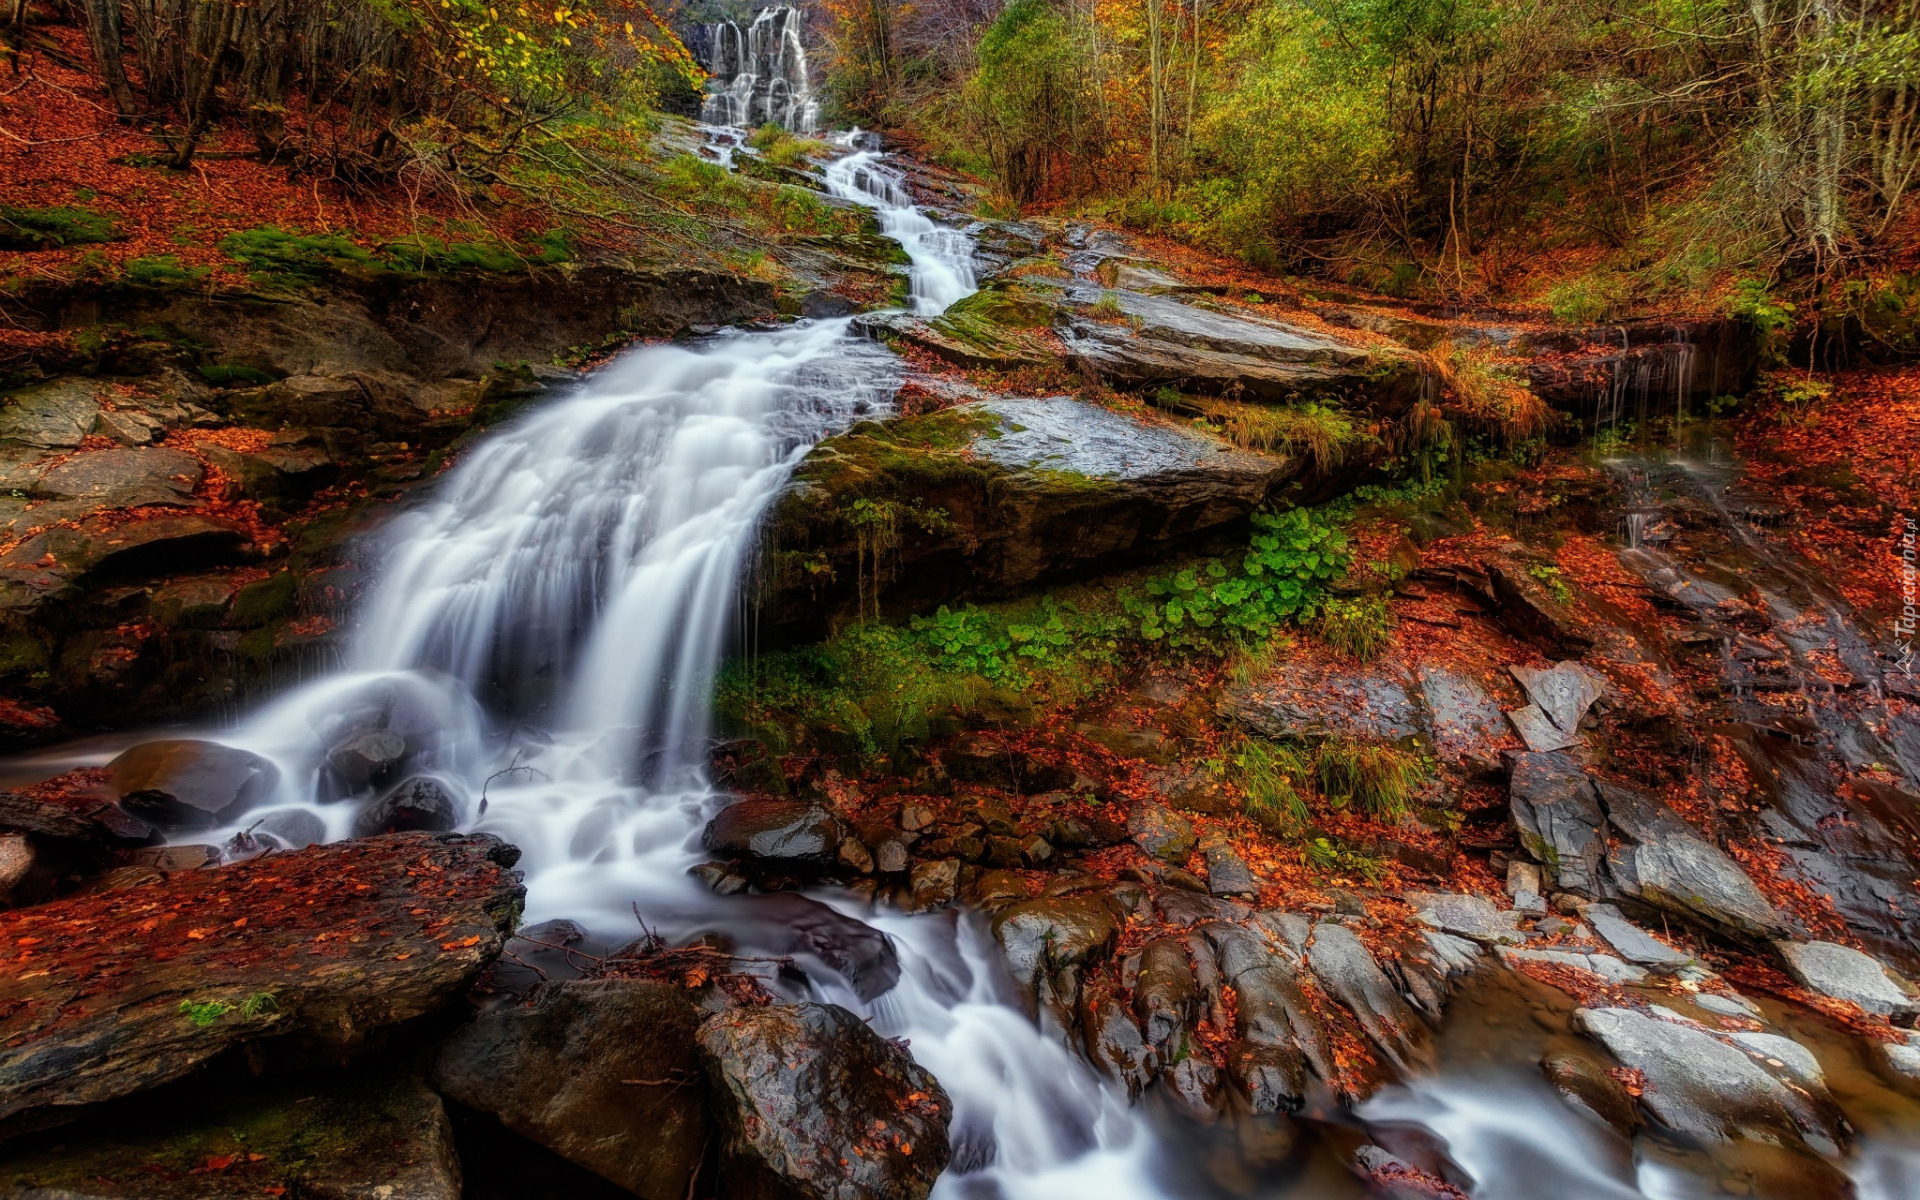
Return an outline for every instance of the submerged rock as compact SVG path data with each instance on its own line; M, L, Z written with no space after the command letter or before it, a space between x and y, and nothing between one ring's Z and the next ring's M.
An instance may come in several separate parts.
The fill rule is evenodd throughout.
M252 753L208 741L180 739L141 743L122 753L109 764L111 788L119 795L121 805L133 815L163 829L194 829L211 827L231 822L273 792L279 781L279 771L271 762Z
M1569 1106L1607 1125L1624 1137L1630 1137L1640 1122L1634 1098L1619 1081L1609 1074L1602 1064L1583 1054L1562 1051L1547 1055L1540 1064L1548 1080Z
M736 1008L714 1015L699 1027L698 1039L716 1119L724 1134L721 1150L723 1180L731 1194L796 1196L809 1200L925 1200L952 1153L947 1133L953 1106L936 1080L897 1046L876 1035L858 1016L839 1006L807 1003Z
M446 1095L471 1108L496 1115L504 1125L646 1200L682 1200L693 1183L709 1136L708 1114L698 1085L701 1065L695 1038L701 1019L686 988L649 980L611 978L544 984L523 1002L481 1014L449 1039L435 1060L434 1084Z
M50 1113L134 1093L182 1077L210 1059L243 1043L295 1034L345 1053L374 1031L430 1014L461 995L499 951L525 892L510 868L519 851L491 836L412 833L275 854L220 868L169 873L132 890L80 896L0 914L0 1120L31 1112Z

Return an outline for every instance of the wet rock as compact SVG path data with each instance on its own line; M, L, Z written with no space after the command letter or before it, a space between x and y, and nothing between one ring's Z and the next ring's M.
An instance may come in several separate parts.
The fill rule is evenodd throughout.
M23 834L0 835L0 907L12 907L34 903L45 896L57 881L58 873L56 866L48 860L48 856L38 851L29 838Z
M1737 937L1759 940L1786 932L1785 922L1741 868L1719 848L1707 842L1658 801L1610 784L1597 783L1603 806L1620 841L1608 852L1608 865L1615 884L1627 895L1690 920L1697 920Z
M727 863L718 861L698 864L689 869L689 873L698 879L717 895L736 895L746 891L752 886L750 880Z
M1384 1200L1464 1200L1464 1194L1441 1178L1412 1164L1377 1145L1365 1144L1355 1149L1352 1163L1355 1173L1365 1179Z
M361 732L328 750L327 763L350 790L357 790L382 781L398 768L408 753L406 739L388 729L374 729Z
M41 449L76 449L92 430L101 410L95 383L77 379L62 379L13 393L0 404L0 442Z
M1211 894L1218 896L1257 896L1260 886L1245 862L1229 845L1215 844L1206 849L1208 887Z
M957 859L950 858L917 864L910 875L910 912L925 912L951 904L958 898L962 863Z
M1087 817L1070 816L1054 821L1048 828L1047 837L1054 845L1070 849L1096 849L1120 844L1128 841L1128 832L1125 823L1100 816Z
M17 611L29 611L77 579L123 577L184 571L242 561L247 557L248 532L236 523L198 515L150 517L114 524L98 519L81 520L77 525L51 527L26 539L0 557L0 603Z
M1612 905L1595 903L1585 906L1581 914L1595 932L1628 961L1661 973L1671 973L1694 962L1692 956L1675 949L1631 923Z
M1589 707L1605 693L1605 678L1574 661L1563 661L1546 670L1516 665L1508 669L1523 688L1532 704L1559 730L1570 736L1577 736L1580 722Z
M1150 941L1140 950L1138 970L1134 985L1133 1008L1145 1031L1146 1041L1157 1047L1166 1047L1192 1022L1196 1014L1199 992L1184 939L1168 937Z
M1370 1039L1403 1071L1425 1056L1427 1032L1417 1016L1399 995L1368 950L1351 931L1340 925L1324 922L1316 925L1307 958L1313 972L1331 994L1353 1012Z
M356 817L353 828L355 837L370 837L376 834L417 830L439 832L453 829L459 823L459 802L443 782L428 776L416 776L403 782L371 805Z
M1655 1018L1626 1008L1581 1009L1574 1013L1574 1027L1597 1039L1621 1064L1641 1072L1647 1081L1641 1102L1657 1121L1676 1131L1718 1141L1744 1137L1790 1145L1805 1136L1817 1148L1838 1146L1838 1128L1817 1126L1803 1128L1795 1113L1802 1107L1797 1096L1746 1052L1718 1039L1699 1026Z
M327 835L326 827L319 817L304 808L292 808L268 813L248 829L257 837L270 839L280 849L297 849L324 841Z
M948 1130L953 1107L937 1081L897 1046L876 1035L858 1016L836 1005L806 1004L738 1008L716 1014L699 1027L698 1040L717 1122L723 1130L722 1177L732 1195L790 1195L819 1200L925 1200L950 1156Z
M228 476L241 494L251 498L273 501L303 501L337 481L340 467L320 447L295 445L272 446L263 451L239 451L204 441L198 447L209 463Z
M950 777L959 780L1010 789L1019 786L1025 756L1007 745L1003 739L992 734L975 732L961 735L941 753L941 762Z
M1008 871L990 870L981 873L968 890L968 899L974 905L993 911L997 908L1003 908L1009 902L1026 900L1030 895L1030 889L1022 878Z
M1623 985L1639 983L1647 979L1648 971L1609 955L1589 954L1573 951L1545 949L1539 950L1501 946L1498 950L1501 960L1511 966L1516 963L1534 963L1583 971L1613 984Z
M1236 804L1219 779L1203 766L1180 767L1174 766L1154 769L1145 774L1145 782L1172 808L1186 812L1207 815L1227 815L1236 811Z
M1597 899L1608 893L1602 870L1606 852L1605 817L1590 779L1574 760L1563 753L1514 755L1509 787L1509 798L1513 820L1523 846L1542 866L1547 886Z
M167 427L164 422L144 412L129 409L100 411L94 431L126 447L135 448L151 445L164 439Z
M1169 925L1183 927L1203 922L1220 920L1231 921L1244 919L1252 914L1245 904L1207 895L1204 883L1195 882L1190 889L1162 891L1152 897L1154 910ZM1178 886L1172 867L1164 871L1168 882Z
M48 799L0 791L0 831L31 835L39 839L86 848L100 852L142 844L156 839L152 827L132 816L104 797L72 793Z
M200 1087L170 1105L154 1105L60 1133L57 1145L14 1153L0 1167L0 1194L18 1200L243 1200L283 1195L320 1200L461 1200L463 1173L442 1099L402 1067L321 1079L266 1080L247 1086Z
M1171 297L1124 290L1104 291L1080 288L1067 291L1068 303L1089 306L1112 303L1128 320L1116 322L1065 313L1055 321L1055 330L1067 348L1069 362L1123 387L1173 386L1215 393L1231 389L1262 399L1279 400L1321 395L1362 396L1395 410L1417 398L1423 368L1415 355L1375 352L1291 325L1194 306Z
M76 454L41 475L31 494L44 499L85 501L98 507L177 506L194 503L193 493L205 474L199 461L185 452L164 448L95 450Z
M1443 761L1462 762L1480 767L1497 765L1498 748L1506 740L1506 730L1501 711L1483 687L1471 678L1429 665L1424 665L1417 670L1421 695L1430 718L1434 751Z
M822 966L840 975L863 1001L870 1001L892 989L899 980L900 964L894 944L886 934L811 897L792 893L779 893L743 898L743 912L749 913L757 937L772 931L778 939L765 947L770 954L812 955Z
M900 821L902 829L908 832L919 832L934 824L938 819L938 815L932 807L924 804L910 803L901 806Z
M838 860L841 866L856 874L872 874L876 868L873 854L858 838L849 836L843 839L838 850Z
M1229 1045L1224 1053L1227 1078L1248 1103L1254 1114L1292 1113L1299 1110L1305 1102L1305 1060L1298 1048L1292 1045L1259 1044L1242 1041Z
M1592 648L1593 640L1576 625L1567 606L1552 595L1544 584L1530 575L1525 565L1516 561L1490 562L1482 563L1496 607L1496 617L1509 631L1540 646L1549 653L1564 658L1576 658Z
M1906 1025L1920 1012L1920 991L1877 960L1854 949L1831 942L1780 942L1774 945L1794 979L1808 990L1857 1005L1867 1012L1884 1016Z
M1315 740L1332 737L1379 741L1398 741L1419 736L1425 731L1426 720L1411 696L1412 677L1403 667L1392 663L1376 663L1355 670L1352 664L1319 661L1291 656L1265 678L1229 692L1221 707L1234 718L1264 736L1280 740Z
M610 978L542 984L524 1002L484 1012L449 1038L434 1062L433 1081L443 1094L471 1108L496 1115L505 1126L647 1200L682 1200L692 1184L709 1136L708 1116L698 1086L702 1066L695 1039L701 1018L685 988L650 980Z
M704 827L703 844L712 853L749 861L757 867L813 875L830 872L837 866L839 846L849 833L844 824L829 808L802 800L771 797L752 797L736 801L721 811Z
M1520 944L1526 936L1518 927L1520 914L1496 908L1487 898L1475 895L1452 893L1410 893L1406 900L1414 907L1416 920L1430 928L1458 935L1485 944Z
M294 1035L344 1054L373 1032L432 1013L461 996L499 951L525 893L510 869L518 850L490 836L413 833L309 848L213 869L176 872L131 890L69 898L0 914L0 1120L28 1113L51 1114L159 1086L244 1043Z
M769 603L772 625L786 637L808 636L861 609L854 581L865 579L866 603L889 615L926 611L971 596L1007 596L1054 579L1081 577L1196 546L1239 523L1289 477L1287 462L1237 450L1194 430L1150 422L1066 397L984 400L886 423L865 423L811 451L769 514L769 529L780 545L809 548L785 560ZM845 511L854 497L899 504L903 514L891 563L882 579L861 568L859 531L845 521ZM911 516L935 510L945 513L941 520Z
M1911 1090L1920 1090L1920 1034L1906 1033L1901 1041L1876 1043L1876 1052L1882 1064L1893 1076Z
M1089 1060L1107 1076L1125 1088L1130 1099L1137 1099L1153 1078L1158 1062L1156 1051L1143 1038L1141 1030L1123 1004L1111 996L1091 997L1083 994L1080 1010L1081 1033Z
M279 783L279 771L271 762L249 752L207 741L175 739L142 743L125 751L109 763L111 789L118 795L122 806L135 817L162 829L192 829L212 827L232 821L272 793Z
M708 756L710 776L715 787L727 790L779 795L787 791L786 782L777 759L763 742L752 738L740 738L722 742L713 747Z
M1530 752L1550 752L1568 749L1579 745L1581 740L1578 734L1560 729L1536 706L1530 704L1506 713L1514 729Z
M1000 912L993 921L993 930L1015 979L1030 988L1047 982L1062 1001L1072 1003L1077 997L1077 988L1070 982L1081 968L1099 964L1110 955L1117 938L1120 922L1102 897L1093 896L1043 898L1016 904Z
M1218 1116L1222 1106L1221 1082L1219 1072L1210 1061L1190 1048L1182 1047L1179 1055L1162 1073L1163 1086L1176 1107L1194 1119L1208 1121Z
M1605 1066L1586 1055L1564 1051L1549 1054L1541 1060L1541 1068L1549 1082L1570 1107L1607 1125L1624 1137L1630 1137L1641 1122L1635 1101L1620 1082L1608 1074Z
M1163 806L1149 802L1135 805L1128 817L1128 836L1149 856L1174 865L1184 864L1194 851L1198 840L1190 822Z
M150 609L157 623L171 628L196 629L219 629L239 588L232 579L219 576L209 576L169 581L154 590Z
M1263 940L1251 932L1224 923L1206 928L1224 984L1233 987L1236 997L1236 1033L1241 1040L1256 1045L1297 1048L1317 1075L1330 1082L1337 1078L1330 1034L1306 997L1299 978L1304 964L1291 952L1275 953Z
M1426 930L1419 937L1402 941L1382 962L1383 970L1395 981L1403 995L1422 1013L1437 1022L1443 1014L1454 982L1477 969L1481 951L1474 942L1449 934Z

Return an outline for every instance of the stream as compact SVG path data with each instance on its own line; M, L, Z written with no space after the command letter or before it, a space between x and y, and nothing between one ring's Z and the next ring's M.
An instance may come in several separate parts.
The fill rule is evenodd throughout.
M1372 1141L1482 1200L1619 1200L1780 1193L1767 1147L1708 1152L1644 1133L1631 1144L1562 1104L1535 1065L1546 1048L1569 1041L1570 999L1499 970L1481 971L1455 1000L1439 1039L1437 1073L1385 1090L1351 1112L1323 1095L1295 1118L1240 1118L1199 1126L1150 1096L1137 1106L1086 1066L1057 1027L1030 1017L982 920L956 908L916 917L868 909L839 892L719 897L691 877L703 824L722 801L703 775L712 680L744 617L743 577L762 515L809 447L860 420L888 415L904 371L893 353L836 318L633 349L573 391L476 444L425 500L401 512L382 530L375 585L359 612L344 668L281 697L219 738L273 760L282 771L279 795L244 818L254 839L290 847L349 836L355 809L324 763L327 748L368 714L421 750L418 762L462 804L462 828L492 832L523 849L528 923L572 919L607 946L633 937L636 916L669 939L723 931L742 952L792 955L802 970L776 982L791 995L845 1004L909 1047L953 1098L953 1161L934 1194L947 1200L1128 1200L1195 1196L1356 1197L1371 1193L1345 1166L1355 1147ZM1840 1167L1862 1200L1920 1197L1920 1150L1898 1138L1920 1130L1913 1104L1877 1081L1852 1042L1782 1009L1772 1019L1806 1034L1863 1140ZM912 311L931 316L974 290L971 239L921 213L882 153L847 152L825 170L829 192L870 206L912 259ZM244 833L239 826L191 835L217 843Z

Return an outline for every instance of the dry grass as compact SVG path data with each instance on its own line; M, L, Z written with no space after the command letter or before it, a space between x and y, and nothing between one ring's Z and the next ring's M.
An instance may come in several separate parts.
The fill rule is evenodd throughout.
M1430 355L1456 408L1480 431L1497 435L1511 445L1544 435L1551 419L1551 409L1505 364L1490 345L1458 346L1442 341Z

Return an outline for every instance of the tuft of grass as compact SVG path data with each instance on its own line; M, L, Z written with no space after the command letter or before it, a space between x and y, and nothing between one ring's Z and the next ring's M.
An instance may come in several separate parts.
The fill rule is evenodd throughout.
M1111 292L1106 292L1091 306L1091 314L1095 320L1110 321L1126 320L1126 316L1118 296Z
M1313 775L1313 767L1307 755L1297 747L1245 736L1234 746L1228 758L1235 779L1244 794L1243 812L1269 834L1284 837L1297 835L1309 821L1310 813L1301 792Z
M276 999L271 993L261 992L247 996L238 1008L242 1018L251 1020L278 1015L281 1010Z
M1417 755L1389 745L1331 739L1317 749L1315 765L1323 794L1335 805L1355 803L1377 817L1394 820L1408 812L1412 798L1428 773L1427 763Z
M124 236L111 218L83 207L75 206L59 206L37 209L0 204L0 249L28 251L51 249L77 244L111 242Z
M1371 660L1389 645L1393 617L1385 595L1372 595L1351 599L1333 598L1324 603L1315 627L1321 639L1337 652L1362 661Z
M790 167L817 154L826 154L830 149L823 141L798 137L776 123L769 122L761 126L748 137L747 144L760 152L765 160L777 166Z
M1339 406L1313 403L1284 407L1229 401L1204 400L1199 403L1204 417L1232 442L1244 448L1271 453L1299 454L1311 459L1320 472L1328 472L1342 464L1351 450L1365 440L1365 435Z
M1572 277L1555 284L1545 295L1546 303L1556 319L1567 323L1583 324L1612 319L1624 310L1627 296L1622 281L1593 274Z
M1552 413L1546 402L1532 391L1526 379L1503 363L1491 346L1456 346L1443 340L1430 354L1444 385L1473 426L1512 445L1544 435Z

